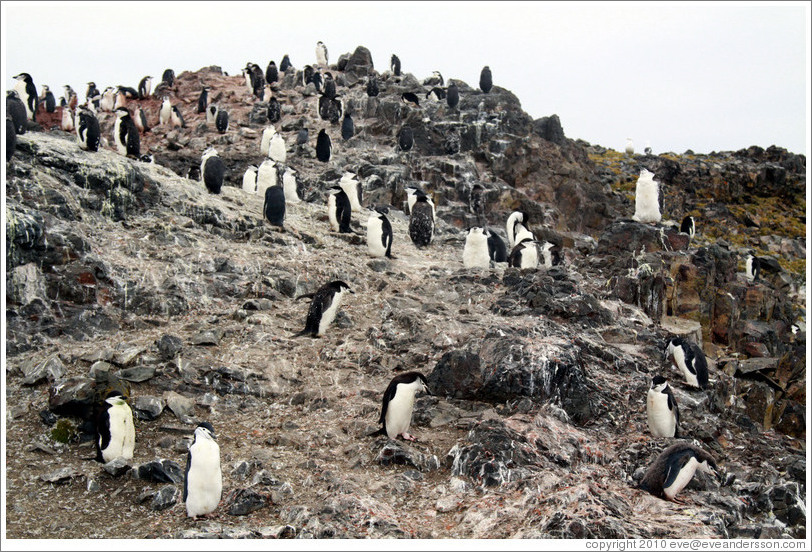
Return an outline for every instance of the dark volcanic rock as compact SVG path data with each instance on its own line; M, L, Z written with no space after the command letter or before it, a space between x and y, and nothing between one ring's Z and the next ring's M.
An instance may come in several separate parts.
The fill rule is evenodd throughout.
M252 489L235 489L224 502L227 506L229 515L236 516L246 515L257 510L267 507L271 501L269 496Z
M182 484L184 478L183 471L177 463L171 460L165 459L160 459L145 463L133 468L136 478L164 483Z

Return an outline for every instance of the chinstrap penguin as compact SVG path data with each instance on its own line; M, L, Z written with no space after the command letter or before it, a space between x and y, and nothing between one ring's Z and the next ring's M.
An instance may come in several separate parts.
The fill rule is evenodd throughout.
M685 488L692 478L697 470L717 478L719 477L717 464L711 455L702 449L687 442L678 442L665 449L650 466L639 484L639 488L646 491L659 498L677 502L676 495Z
M393 236L392 226L386 215L388 208L377 208L371 213L367 223L367 233L366 238L369 254L374 257L383 257L392 258L391 251Z
M200 178L209 192L213 194L220 194L223 183L225 170L225 164L219 156L217 150L211 147L203 152L200 170Z
M427 196L425 194L421 195L416 195L416 200L410 211L409 234L411 239L415 246L419 248L429 246L433 238L434 228L434 212L433 205L429 203Z
M309 336L316 338L323 335L336 316L344 294L347 291L354 293L344 281L336 280L323 285L316 293L301 295L295 299L312 298L306 320L305 328L295 336L311 335Z
M665 349L665 358L671 360L674 367L680 370L684 377L687 384L694 387L698 387L702 389L707 389L709 376L707 361L703 352L698 345L681 337L673 337L667 341Z
M679 409L674 395L665 378L658 375L653 378L651 386L647 393L647 417L649 430L653 437L679 437Z
M636 184L635 205L635 212L632 218L635 221L643 223L659 223L661 219L659 200L659 184L654 178L654 174L646 169L642 169Z
M133 459L135 440L135 432L132 411L123 395L118 391L111 391L105 398L96 414L96 460L106 463L120 457L129 460Z
M114 141L119 154L127 156L140 157L140 136L138 130L133 121L127 108L122 107L115 110L116 118L114 125Z
M402 438L409 441L417 441L416 437L408 433L410 427L414 405L417 393L422 392L429 393L427 381L423 374L413 371L396 375L390 382L383 395L381 413L378 423L382 424L382 428L370 435L386 434L389 439Z
M488 237L485 229L478 227L471 227L467 234L463 251L463 265L467 268L488 268L490 265L490 259L488 243Z
M332 231L342 233L351 233L352 231L350 226L352 209L351 202L346 193L341 186L333 186L328 191L327 203L328 217Z
M222 493L222 476L220 458L220 449L217 443L213 426L208 422L201 422L195 430L193 441L188 450L187 462L184 479L183 496L188 517L194 518L207 515L215 511L221 499Z

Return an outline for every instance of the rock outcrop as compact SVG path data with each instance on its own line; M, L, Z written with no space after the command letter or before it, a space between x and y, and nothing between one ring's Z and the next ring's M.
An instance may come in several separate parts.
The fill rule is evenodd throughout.
M153 128L142 136L142 152L154 154L154 163L122 157L107 146L94 153L80 150L73 137L47 124L17 137L15 154L6 167L7 531L8 538L381 538L797 538L805 536L805 218L797 203L805 192L805 158L774 147L698 155L627 156L566 137L557 115L532 121L513 94L497 85L486 95L456 79L462 99L456 109L429 101L419 78L376 71L371 52L360 46L331 68L356 135L343 142L338 126L319 118L314 85L302 86L301 70L290 68L274 90L283 114L275 129L283 136L302 202L288 205L284 230L263 222L263 197L242 190L244 168L262 162L259 145L269 106L249 93L243 77L225 75L217 66L180 74L166 92L184 113L186 128L170 129L157 124L159 96L130 102L145 109ZM680 406L682 435L712 453L723 470L720 482L698 475L683 492L689 506L662 501L635 488L647 466L671 441L649 437L644 400L653 375L667 375ZM535 237L562 247L563 263L548 269L462 268L465 228L478 223L503 236L505 219L514 208L527 212ZM224 485L219 517L203 522L188 521L182 506L182 467L195 423L211 421L221 446ZM393 259L371 259L364 244L367 213L353 213L352 234L330 233L325 204L327 191L347 171L358 174L365 207L387 204L394 233ZM92 407L110 388L122 391L134 409L137 436L133 466L93 463ZM418 397L410 431L419 441L408 444L368 435L378 427L382 392L395 372L418 369L428 377L431 395ZM338 278L353 288L323 338L294 337L304 327L307 303L296 298ZM673 333L700 341L710 363L710 387L691 389L663 358L663 343ZM434 196L437 218L433 244L420 250L409 241L404 188L416 184ZM654 226L632 222L634 181L645 166L664 187L663 224ZM200 154L213 145L228 168L221 194L210 195L199 179ZM194 108L201 85L211 86L210 100L230 113L231 128L221 135ZM748 283L743 273L743 254L751 249L766 260L762 280ZM314 143L321 127L333 136L333 158L326 164L316 160ZM400 153L396 137L404 124L414 131L414 149ZM679 233L678 223L686 213L697 218L697 236ZM377 75L381 94L366 96L366 76ZM418 93L420 109L401 102L402 92ZM102 132L109 140L113 116L102 113ZM297 146L296 135L307 127L310 141Z

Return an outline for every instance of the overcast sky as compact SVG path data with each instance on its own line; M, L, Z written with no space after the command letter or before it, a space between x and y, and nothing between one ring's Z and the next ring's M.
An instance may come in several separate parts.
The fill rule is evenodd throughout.
M84 101L87 81L94 80L100 88L121 84L134 87L145 74L159 78L166 67L177 73L217 64L230 74L238 74L248 60L265 68L271 59L279 63L286 52L296 68L315 62L315 43L321 39L328 47L330 64L360 44L370 49L377 71L387 70L392 52L400 57L403 70L423 79L438 69L445 78L461 79L476 89L482 66L491 66L494 84L512 90L533 119L557 113L567 136L622 151L629 136L640 152L648 141L655 152L694 150L701 153L775 144L798 153L807 153L809 134L810 3L806 2L764 3L695 3L371 2L55 2L2 2L3 73L7 89L13 87L13 76L23 71L31 73L37 86L47 83L59 98L64 84L70 84Z

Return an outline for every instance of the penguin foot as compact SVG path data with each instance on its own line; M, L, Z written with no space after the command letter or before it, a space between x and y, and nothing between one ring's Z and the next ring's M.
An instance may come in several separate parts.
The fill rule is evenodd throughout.
M419 440L415 437L410 434L405 432L400 434L403 439L407 441L413 442L417 442Z

